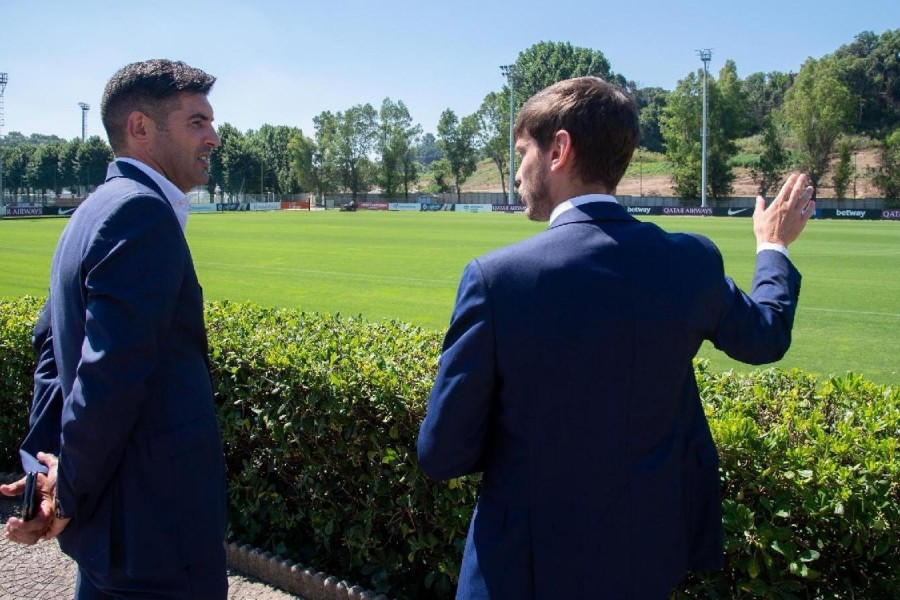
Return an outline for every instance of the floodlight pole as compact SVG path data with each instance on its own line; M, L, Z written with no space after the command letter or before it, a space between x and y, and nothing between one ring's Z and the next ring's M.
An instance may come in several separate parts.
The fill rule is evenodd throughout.
M514 112L515 108L514 81L517 73L514 65L502 65L500 68L503 75L507 78L510 94L510 103L509 110L510 114L509 125L509 185L507 202L510 206L515 203L514 191L515 185L515 171L514 167L515 163L514 142Z
M8 73L0 73L0 142L2 142L2 126L4 125L3 112L3 100L5 88L8 81ZM4 194L2 173L3 163L3 157L4 153L2 149L2 143L0 143L0 206L2 206Z
M82 102L78 103L82 113L81 139L82 142L85 142L86 136L86 123L87 113L90 108L89 104Z
M708 125L707 121L708 115L708 102L707 87L708 67L712 53L710 49L704 49L698 51L703 63L703 102L702 125L702 157L701 180L701 207L707 207L707 171Z

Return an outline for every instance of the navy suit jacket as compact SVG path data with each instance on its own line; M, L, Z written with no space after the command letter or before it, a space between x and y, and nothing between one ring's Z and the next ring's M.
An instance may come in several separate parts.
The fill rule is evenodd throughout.
M112 162L105 181L75 212L62 235L52 261L48 328L39 355L34 406L46 408L33 416L26 451L59 450L58 493L62 507L72 521L59 538L60 547L83 567L104 574L116 568L136 577L181 567L224 568L225 506L224 462L209 373L202 296L188 246L173 210L157 185L132 164ZM35 339L36 350L42 329L37 327ZM45 442L57 436L57 448ZM46 396L49 407L37 399Z
M441 480L483 471L482 487L466 543L456 598L665 598L687 571L720 568L723 563L723 539L717 454L700 401L692 361L704 339L734 358L754 364L776 361L787 351L801 278L787 258L776 250L759 253L750 297L725 276L721 255L712 242L699 235L669 233L635 219L616 203L600 202L565 211L546 232L474 260L465 269L418 443L419 462L427 475Z

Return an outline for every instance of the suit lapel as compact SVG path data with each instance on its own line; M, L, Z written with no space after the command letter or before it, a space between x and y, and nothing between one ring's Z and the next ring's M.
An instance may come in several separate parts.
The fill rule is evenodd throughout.
M107 181L119 177L127 178L135 181L149 188L169 204L167 197L155 181L138 168L126 162L114 161L108 166Z

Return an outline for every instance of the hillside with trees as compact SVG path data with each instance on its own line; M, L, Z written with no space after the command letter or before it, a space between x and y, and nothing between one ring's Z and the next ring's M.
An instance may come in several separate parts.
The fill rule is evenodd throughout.
M509 116L511 95L515 111L535 92L563 78L593 74L618 84L634 97L640 112L642 144L619 190L619 194L678 196L690 204L701 196L702 69L686 73L673 90L639 86L627 76L616 72L600 50L572 46L569 42L541 42L523 50L508 70L507 85L487 93L479 109L472 115L459 115L449 106L441 116L436 132L423 132L401 99L385 98L377 109L370 103L321 111L308 135L295 126L263 124L258 130L239 131L227 122L217 128L223 145L212 154L209 190L231 198L311 193L321 198L337 192L355 195L375 191L399 200L421 192L507 191L509 176ZM788 169L809 172L819 196L843 199L882 197L900 201L900 28L877 34L867 30L826 56L808 59L793 72L756 72L740 77L738 64L727 58L717 74L708 73L708 195L712 202L729 197L770 193ZM44 198L63 192L83 193L101 182L112 151L100 137L68 141L49 135L10 133L0 140L5 204L21 197Z

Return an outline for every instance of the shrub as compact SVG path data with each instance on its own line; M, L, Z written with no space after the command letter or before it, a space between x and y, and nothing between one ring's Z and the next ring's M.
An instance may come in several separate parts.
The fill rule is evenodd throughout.
M231 538L276 552L398 598L451 598L477 488L477 476L441 483L428 481L416 466L415 444L440 349L441 335L399 322L382 322L225 302L207 305L211 362L228 469ZM710 372L705 363L697 363L698 383L721 456L727 567L722 572L693 574L672 594L677 598L894 598L900 596L900 390L877 386L854 374L821 381L799 371L764 370L746 374ZM0 388L2 460L11 465L24 430L31 389L30 331L41 302L30 298L0 303Z

